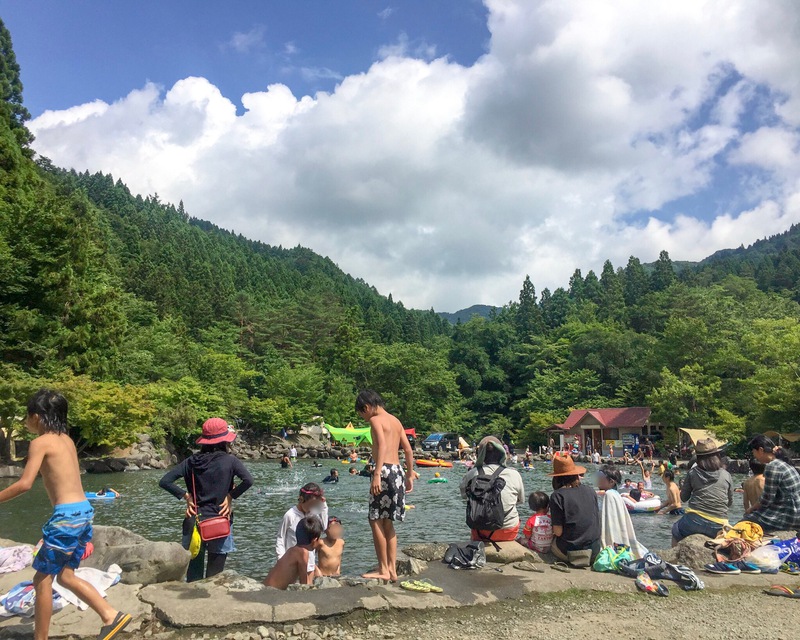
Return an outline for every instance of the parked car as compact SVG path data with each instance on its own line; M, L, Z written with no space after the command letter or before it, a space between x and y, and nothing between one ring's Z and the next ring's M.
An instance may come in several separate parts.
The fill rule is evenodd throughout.
M434 433L430 435L423 441L422 446L423 451L443 452L446 451L457 451L458 449L459 436L455 433L445 432L447 433Z

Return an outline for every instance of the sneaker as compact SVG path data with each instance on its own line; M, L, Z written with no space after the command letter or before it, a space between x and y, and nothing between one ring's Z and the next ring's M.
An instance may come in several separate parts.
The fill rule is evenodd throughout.
M743 560L739 560L739 561L728 563L735 567L739 569L742 574L759 574L762 572L760 568L753 564Z
M741 569L737 567L734 563L726 562L716 562L718 563L705 564L704 569L708 572L718 574L738 575L742 573Z

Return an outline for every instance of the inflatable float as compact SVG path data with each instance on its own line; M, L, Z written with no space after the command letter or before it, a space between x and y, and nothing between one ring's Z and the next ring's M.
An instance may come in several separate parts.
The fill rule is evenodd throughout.
M440 460L434 460L420 459L415 461L418 467L433 467L452 468L454 463L448 461Z
M357 464L361 462L361 459L359 458L355 460L349 460L349 459L339 461L343 464Z
M447 483L449 479L445 478L433 478L426 481L430 484L441 483Z
M99 494L95 492L85 492L85 496L87 500L108 501L114 500L116 497L113 493Z
M630 500L624 500L626 507L630 513L645 513L654 512L661 508L661 499L657 496L654 497L640 500L639 502L633 502Z

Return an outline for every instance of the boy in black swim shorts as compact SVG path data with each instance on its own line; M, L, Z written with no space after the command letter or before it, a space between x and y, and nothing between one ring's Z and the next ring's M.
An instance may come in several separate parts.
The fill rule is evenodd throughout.
M393 521L403 521L405 514L405 494L413 490L413 453L403 426L397 418L386 411L383 399L375 391L361 391L356 401L356 410L362 418L370 423L373 446L373 457L376 463L370 486L369 519L379 566L377 571L368 573L362 577L397 581L396 567L397 542ZM398 450L403 447L407 473L401 468Z

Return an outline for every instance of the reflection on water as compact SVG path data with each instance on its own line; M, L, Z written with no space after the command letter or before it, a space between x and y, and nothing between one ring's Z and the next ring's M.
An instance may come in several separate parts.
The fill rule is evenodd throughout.
M372 567L374 555L367 517L368 478L347 475L347 466L334 462L320 468L314 468L309 461L301 461L292 469L281 469L277 463L247 462L255 481L254 487L236 501L234 534L238 551L229 556L228 567L257 578L263 577L274 561L274 543L282 516L296 500L299 488L308 481L320 482L334 464L340 470L341 478L338 484L324 486L331 514L341 518L344 524L346 544L343 569L348 574L362 572ZM157 486L162 472L143 471L131 473L83 476L84 490L95 491L109 485L122 493L123 497L112 502L96 502L96 524L122 526L153 540L179 541L184 501L175 499ZM437 469L449 484L428 484L436 469L420 469L421 476L407 502L416 506L397 527L399 547L415 542L448 542L468 539L464 504L458 495L458 484L466 469L461 464L451 469ZM39 479L31 492L14 501L0 505L0 538L35 543L40 537L40 529L52 509ZM655 549L669 547L670 531L676 517L637 513L633 520L639 538L647 546ZM552 492L547 465L539 463L534 471L522 473L526 491L542 490ZM741 494L736 494L730 518L733 523L743 514ZM664 496L664 486L657 478L654 482L655 491ZM523 521L531 514L526 504L519 508ZM588 465L587 482L593 483L594 465ZM735 486L740 486L744 476L734 476ZM8 486L12 481L0 480L0 488Z

